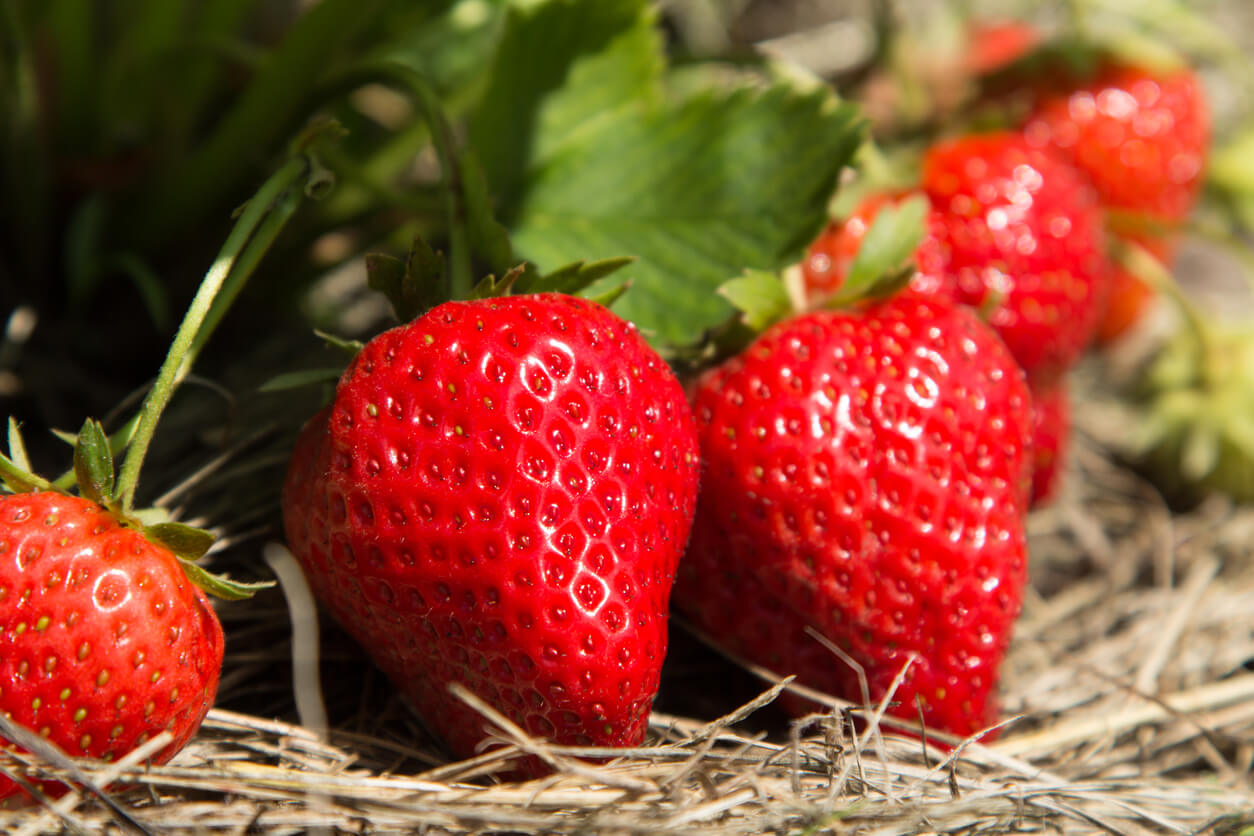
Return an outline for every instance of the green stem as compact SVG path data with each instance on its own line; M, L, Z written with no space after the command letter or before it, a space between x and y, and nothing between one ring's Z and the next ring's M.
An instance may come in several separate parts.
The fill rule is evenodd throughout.
M278 230L271 225L272 217L290 218L289 205L292 193L301 195L310 166L308 158L301 156L292 159L266 181L245 207L213 264L205 276L175 336L167 356L145 401L117 483L115 495L120 499L122 512L129 514L132 508L140 470L160 417L178 384L188 371L191 360L202 345L217 320L208 318L216 298L224 287L236 293Z
M441 167L445 209L448 216L450 299L467 299L474 283L469 235L463 203L460 169L453 132L438 97L422 75L408 66L388 61L376 61L357 65L331 80L330 96L371 83L381 83L400 88L409 94L429 127L434 148Z

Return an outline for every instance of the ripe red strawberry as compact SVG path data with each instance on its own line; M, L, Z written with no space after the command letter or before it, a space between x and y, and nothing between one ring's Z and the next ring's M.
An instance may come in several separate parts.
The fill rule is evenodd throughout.
M1047 504L1055 499L1060 488L1063 464L1070 439L1070 401L1065 378L1046 388L1032 391L1032 433L1033 469L1031 493L1031 505L1035 507Z
M485 737L485 720L447 691L450 682L460 682L532 733L565 743L629 746L642 740L667 644L668 601L677 563L686 543L696 499L698 456L693 421L678 380L632 327L596 303L556 293L441 304L417 320L372 339L340 379L333 408L307 427L294 453L283 495L287 539L321 599L460 757L472 754Z
M730 642L759 661L860 702L857 675L833 655L785 643L811 624L865 667L873 699L881 698L912 652L919 656L895 697L898 713L959 734L980 729L995 719L994 686L1026 578L1024 519L1029 477L1030 398L1022 373L997 336L970 309L907 293L859 311L818 311L774 326L743 352L700 378L694 404L704 468L692 542L681 567L675 602L716 639L731 623ZM780 603L757 599L762 590Z
M178 558L88 499L48 491L0 497L0 709L18 724L45 737L71 755L109 760L124 754L165 729L175 738L154 760L167 761L194 734L215 699L223 654L223 631L203 592L189 580ZM21 792L17 784L0 775L0 799ZM58 792L57 785L45 785L47 792Z
M1210 137L1210 116L1204 89L1195 73L1187 67L1165 73L1109 63L1096 77L1039 97L1025 123L1024 134L1035 147L1049 147L1068 156L1093 182L1103 206L1140 219L1141 225L1169 230L1187 217L1198 200ZM1134 277L1124 274L1118 281L1101 335L1108 340L1122 334L1136 319L1149 293ZM1154 237L1165 238L1156 255L1169 247L1169 233L1142 233L1136 238L1141 244Z
M924 157L923 187L942 219L958 301L988 309L988 317L1032 382L1051 381L1077 360L1093 337L1108 289L1109 267L1105 254L1105 219L1085 178L1059 155L1030 146L1023 137L1010 132L965 137L932 146Z

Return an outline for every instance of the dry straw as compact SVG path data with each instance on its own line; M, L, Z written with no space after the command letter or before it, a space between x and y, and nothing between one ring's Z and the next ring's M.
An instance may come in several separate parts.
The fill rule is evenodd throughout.
M0 812L0 832L9 833L295 834L300 833L842 834L971 833L1254 834L1254 558L1254 511L1216 499L1186 513L1172 514L1146 484L1113 463L1104 451L1125 420L1096 385L1079 381L1078 437L1064 497L1030 519L1033 582L1003 675L1004 730L995 742L920 740L899 734L880 706L855 706L810 693L828 708L770 737L754 730L757 713L784 689L807 691L750 666L765 688L759 698L712 721L654 713L647 745L627 752L554 747L532 738L468 695L505 746L468 761L444 764L426 745L415 720L396 704L320 735L319 729L216 708L195 740L168 766L143 766L144 752L113 765L77 764L99 786L120 782L127 787L103 799L85 790L44 806ZM265 635L289 632L287 606L224 611L236 666L224 676L223 694L239 694L292 652L286 642L253 652ZM527 783L504 783L496 777L521 755L537 755L557 768L553 777ZM261 713L294 716L292 697Z

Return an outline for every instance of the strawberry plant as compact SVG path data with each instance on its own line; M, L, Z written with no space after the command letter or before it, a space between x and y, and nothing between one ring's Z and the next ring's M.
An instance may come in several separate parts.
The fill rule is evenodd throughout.
M196 731L215 699L223 656L224 632L204 593L237 599L249 596L262 585L241 583L212 574L197 562L215 541L212 533L174 521L161 509L135 509L139 473L162 412L216 325L215 307L236 294L312 182L314 167L302 153L272 176L247 206L194 299L141 410L111 439L96 420L88 419L75 440L74 468L54 482L32 473L17 421L9 419L9 456L0 456L0 476L7 494L0 501L0 643L0 709L5 713L7 746L111 761L164 732L170 739L152 757L162 763L177 753ZM26 776L4 769L0 775L0 799L35 790ZM45 793L60 794L65 787L56 781L41 781ZM119 475L114 471L114 449L127 453Z

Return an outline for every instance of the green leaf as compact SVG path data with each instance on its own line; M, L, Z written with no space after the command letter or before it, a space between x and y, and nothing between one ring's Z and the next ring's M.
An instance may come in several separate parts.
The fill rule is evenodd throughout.
M205 592L218 598L230 601L244 600L250 598L259 591L276 585L273 581L248 583L233 580L228 577L211 573L197 564L184 560L180 563L189 580Z
M863 298L900 281L903 272L912 273L911 261L925 233L924 221L929 210L927 197L916 195L896 204L885 204L876 215L860 244L858 252L845 280L829 303L837 305Z
M17 467L29 472L31 467L18 422L15 417L10 416L8 426L8 438L9 458Z
M152 542L169 550L183 560L196 560L203 556L213 544L215 537L207 531L178 522L165 522L147 526L141 532Z
M792 314L794 307L784 284L777 274L759 270L747 270L744 275L726 282L717 291L742 313L745 324L756 332L760 331Z
M661 35L653 25L654 15L645 0L544 0L537 2L512 4L485 92L470 123L470 145L475 148L498 204L507 210L518 206L536 162L552 157L561 145L579 143L583 132L596 131L599 120L614 118L615 111L644 98L660 96L663 59ZM509 224L508 210L502 217Z
M614 310L637 324L657 344L688 344L728 317L731 308L714 290L745 269L778 270L797 258L825 221L825 207L840 174L862 139L863 127L853 107L840 103L826 86L797 75L737 74L724 85L671 87L649 3L626 0L583 2L549 0L512 15L503 38L500 62L470 130L518 254L545 269L579 260L634 255L638 260L620 273L633 287Z
M108 505L113 499L115 473L109 439L100 423L94 419L88 418L84 423L77 437L74 452L74 470L80 491L84 497L102 505Z
M327 368L309 369L279 374L262 383L258 388L258 392L269 393L288 391L314 385L337 382L344 372L344 367L329 367Z

